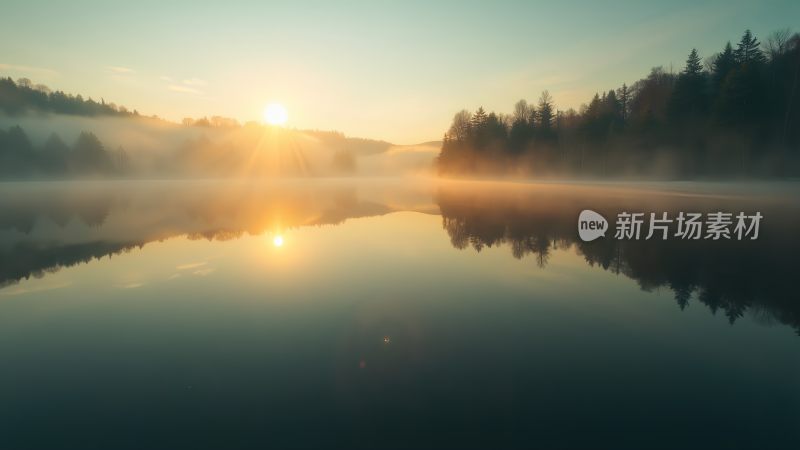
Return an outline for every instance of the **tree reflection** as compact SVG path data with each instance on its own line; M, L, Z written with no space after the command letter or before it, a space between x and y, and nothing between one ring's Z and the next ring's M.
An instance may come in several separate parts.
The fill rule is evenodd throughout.
M480 251L488 247L507 246L513 257L546 268L556 250L576 251L587 264L633 279L642 290L669 289L682 310L697 302L725 315L732 324L746 313L771 321L790 325L800 333L800 311L790 273L800 249L800 242L795 235L800 216L796 202L762 198L754 203L736 196L668 195L638 190L557 185L505 188L487 184L466 186L445 184L434 195L442 216L442 224L454 248ZM189 239L228 240L273 230L341 223L350 218L374 216L401 210L429 211L428 193L403 194L390 186L391 195L377 191L373 185L364 190L342 185L309 187L301 185L266 186L192 183L130 189L122 185L69 187L58 185L0 192L0 288L33 276L37 277L73 265L139 248L150 242L181 235ZM765 218L758 241L679 240L623 241L608 237L585 243L577 238L576 220L580 211L589 208L613 219L618 211L668 211L672 217L679 211L761 211Z
M771 205L751 204L740 198L701 198L640 195L638 199L626 196L591 195L589 190L560 193L556 187L525 191L440 189L437 196L443 219L443 226L455 248L464 249L470 247L479 252L485 247L508 246L516 259L532 256L537 266L545 267L554 249L571 249L579 253L589 265L624 275L637 282L644 292L664 288L671 290L678 306L684 310L693 300L704 304L714 313L721 311L732 324L747 312L773 318L800 331L800 308L789 271L800 252L800 243L794 234L800 214L796 206L773 201ZM576 225L579 212L588 206L613 220L618 211L670 211L671 216L679 211L754 210L758 207L769 220L757 241L686 241L675 238L666 240L615 240L611 231L605 238L585 243L578 238Z
M381 189L370 189L370 196L350 185L333 183L313 187L288 183L278 184L214 183L167 183L163 185L140 184L90 183L86 184L66 182L42 185L33 183L20 185L0 192L0 266L0 289L30 277L40 277L63 268L128 251L151 242L182 235L191 240L234 240L246 235L258 235L276 228L287 230L303 226L314 226L343 223L346 219L387 214L395 209L380 202Z

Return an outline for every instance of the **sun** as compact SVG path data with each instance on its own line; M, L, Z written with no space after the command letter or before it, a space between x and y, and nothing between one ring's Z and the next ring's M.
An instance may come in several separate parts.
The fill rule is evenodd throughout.
M288 119L288 112L286 108L282 105L278 103L269 103L265 108L263 114L264 123L265 122L271 125L280 126L285 125Z
M284 243L284 240L282 236L280 235L276 235L273 239L273 245L276 247L282 247Z

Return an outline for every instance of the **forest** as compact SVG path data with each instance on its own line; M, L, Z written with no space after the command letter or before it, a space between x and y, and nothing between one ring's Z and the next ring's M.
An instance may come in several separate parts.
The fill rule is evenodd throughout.
M485 111L482 107L473 112L463 110L455 114L451 126L445 134L437 164L438 173L449 176L622 177L654 177L670 179L687 179L725 177L792 177L800 175L800 116L798 112L800 92L800 34L784 30L773 33L763 45L748 29L735 46L728 42L721 51L703 60L693 48L679 74L657 66L643 79L596 95L579 109L558 110L549 91L544 91L535 104L520 99L510 115Z
M68 176L115 176L124 174L128 168L129 160L127 152L121 148L108 150L92 132L82 132L70 146L53 132L43 145L35 146L21 126L13 126L7 129L0 129L0 178L21 178L33 175L61 177ZM0 112L10 116L17 116L30 113L67 115L93 117L105 116L122 117L139 117L138 111L129 112L125 107L92 99L53 90L42 84L35 84L25 77L15 81L10 78L0 78Z
M97 102L91 98L85 99L80 95L73 95L58 91L52 91L48 86L41 84L34 84L29 78L20 78L16 83L10 78L0 78L0 111L10 115L15 115L29 112L52 113L86 116L99 116L103 115L120 116L139 115L137 111L130 112L123 106L118 106L113 103L107 103L103 100Z
M114 150L107 150L96 135L90 132L81 132L73 144L68 146L56 133L51 134L43 145L35 147L21 126L14 126L6 130L0 129L0 178L20 178L34 175L55 177L78 176L117 176L125 174L129 168L129 157L126 151L120 147Z

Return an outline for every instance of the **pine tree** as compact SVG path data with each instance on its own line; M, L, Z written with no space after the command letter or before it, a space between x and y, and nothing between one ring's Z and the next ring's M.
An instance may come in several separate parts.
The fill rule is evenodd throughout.
M687 59L686 66L682 74L689 76L699 76L702 72L702 66L700 58L698 55L697 50L693 48L690 53Z
M750 63L761 64L766 62L766 58L762 51L759 49L760 43L752 34L750 30L746 30L739 43L737 48L734 53L735 59L738 64L742 65Z
M687 59L686 65L684 69L678 77L670 100L669 111L673 118L680 119L686 118L687 114L692 115L704 112L707 106L706 93L706 78L696 49L692 49Z
M541 93L538 105L538 114L540 131L545 132L549 132L551 129L554 116L553 111L553 105L552 98L547 90L546 90Z
M621 105L618 99L614 90L610 90L605 97L606 112L608 115L609 125L615 125L622 120Z
M624 125L627 121L628 115L627 113L629 105L629 90L626 84L624 82L622 87L618 89L617 94L619 100L620 106L620 110L622 122Z
M473 114L471 126L473 143L473 148L477 150L483 150L486 146L489 140L489 137L487 131L487 124L488 116L483 108L479 106L479 109Z
M736 65L736 58L730 42L728 42L725 47L722 53L717 54L712 65L712 77L716 85L721 85L730 72Z
M474 129L479 129L486 123L487 115L485 111L481 105L474 114L472 118L472 125Z

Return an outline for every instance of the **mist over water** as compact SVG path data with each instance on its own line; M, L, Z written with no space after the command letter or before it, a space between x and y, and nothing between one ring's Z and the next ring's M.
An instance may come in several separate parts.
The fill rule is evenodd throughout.
M243 125L202 121L191 124L176 124L155 118L141 117L87 117L72 115L44 114L6 115L0 114L0 159L4 163L0 171L0 179L165 178L243 178L286 177L424 175L432 173L434 160L439 148L436 142L416 145L395 145L384 141L346 137L341 133L293 129L254 123Z
M570 250L582 255L587 263L637 280L645 290L661 285L673 290L682 309L693 294L708 300L710 296L724 297L713 301L733 301L725 292L742 298L741 311L732 312L734 321L754 302L761 304L767 298L756 293L768 288L772 300L780 302L790 280L781 275L796 251L793 230L800 216L795 185L784 183L725 184L721 183L529 183L448 181L396 178L362 180L342 178L336 179L291 179L267 181L228 180L208 181L139 181L29 182L7 183L0 193L0 205L6 213L0 223L0 243L6 254L6 272L0 274L0 284L6 285L106 255L128 251L155 241L182 237L225 241L247 236L279 236L301 228L343 224L349 220L407 211L441 216L444 230L454 248L478 251L493 247L508 247L517 260L531 255L543 269L553 250ZM712 242L675 240L614 241L614 218L623 211L656 212L677 216L678 212L759 212L767 217L758 240ZM596 242L582 242L578 237L578 217L589 208L599 217L610 218L611 226ZM654 259L659 272L649 274L649 266L637 267L647 259ZM734 269L744 275L732 285L725 275ZM718 286L711 288L703 285L709 275ZM800 320L793 318L790 324L796 327ZM744 290L739 283L753 283Z

